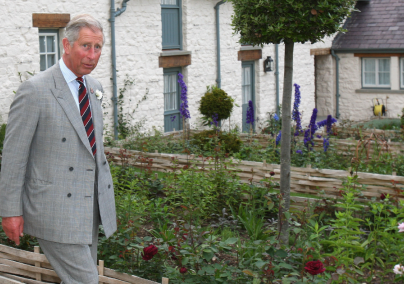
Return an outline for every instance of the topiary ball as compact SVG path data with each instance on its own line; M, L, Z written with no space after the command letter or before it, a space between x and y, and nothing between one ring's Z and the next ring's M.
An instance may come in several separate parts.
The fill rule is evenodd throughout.
M218 116L218 120L223 120L229 118L233 108L233 100L226 92L221 89L214 86L209 88L203 97L201 98L200 103L199 110L204 117L210 118L217 113Z

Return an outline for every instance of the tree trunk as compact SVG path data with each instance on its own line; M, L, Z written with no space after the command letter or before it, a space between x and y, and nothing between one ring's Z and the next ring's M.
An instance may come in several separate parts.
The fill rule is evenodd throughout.
M281 168L280 175L280 191L282 195L280 212L279 213L280 218L279 222L280 236L280 243L287 245L289 240L289 225L286 214L289 212L290 202L290 165L291 157L290 159L291 139L291 106L293 75L293 59L294 41L285 41L284 74L283 99L282 100L282 123L281 146L281 151L280 164Z

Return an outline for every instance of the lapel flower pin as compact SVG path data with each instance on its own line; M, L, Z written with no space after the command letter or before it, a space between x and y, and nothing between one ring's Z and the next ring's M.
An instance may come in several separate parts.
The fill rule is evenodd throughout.
M96 98L99 100L101 100L103 98L103 94L100 90L96 90L95 93Z

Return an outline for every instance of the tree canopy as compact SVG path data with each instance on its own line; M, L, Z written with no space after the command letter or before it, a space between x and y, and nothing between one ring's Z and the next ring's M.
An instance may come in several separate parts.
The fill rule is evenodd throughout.
M232 24L235 32L241 35L240 42L247 42L254 45L260 45L272 43L291 42L305 42L309 41L313 43L321 41L323 37L331 35L338 31L342 30L341 24L354 8L355 0L227 0L233 3L234 13L232 20Z

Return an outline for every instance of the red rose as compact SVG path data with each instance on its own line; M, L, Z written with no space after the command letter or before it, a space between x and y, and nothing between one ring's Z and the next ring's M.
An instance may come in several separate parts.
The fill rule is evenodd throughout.
M152 259L158 252L158 248L156 246L152 245L149 246L143 249L142 258L147 261Z
M386 199L387 195L386 196L383 192L380 196L381 201L382 200Z
M181 270L179 270L181 274L183 274L187 272L187 268L183 267L181 268L179 269Z
M271 171L270 174L272 176L276 175L275 174L275 172Z
M306 272L310 273L311 275L315 275L323 273L325 270L323 263L321 261L317 260L318 261L311 261L307 262L305 268Z

